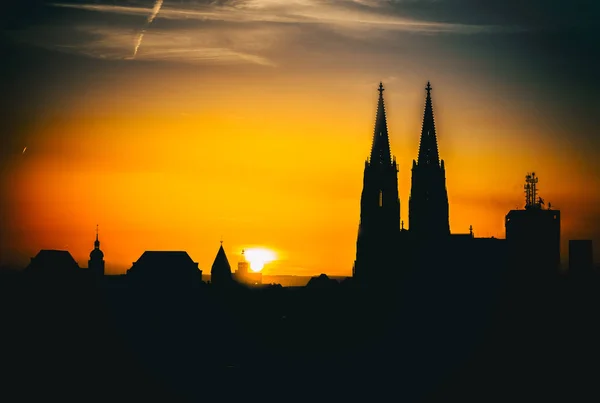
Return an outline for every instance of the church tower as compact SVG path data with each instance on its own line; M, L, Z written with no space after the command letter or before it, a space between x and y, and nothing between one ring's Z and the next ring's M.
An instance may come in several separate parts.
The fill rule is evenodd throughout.
M395 157L391 156L390 145L387 126L383 94L384 89L381 82L378 89L379 96L374 133L370 157L365 163L359 228L358 232L356 260L354 265L353 276L361 283L371 283L375 281L384 281L390 274L390 267L393 263L393 253L400 229L400 203L398 195L398 170Z
M94 248L90 254L90 259L88 262L88 269L92 271L97 276L101 278L104 276L105 268L104 255L100 248L100 243L98 237L98 225L96 231L96 239L94 243Z
M218 287L223 286L228 286L232 284L233 280L230 265L221 242L221 245L216 256L211 269L211 284Z
M426 89L427 93L426 98L424 116L418 156L418 160L413 160L411 190L409 201L409 231L418 237L442 237L450 234L449 217L449 207L446 184L444 160L440 162L433 114L430 83L428 81Z

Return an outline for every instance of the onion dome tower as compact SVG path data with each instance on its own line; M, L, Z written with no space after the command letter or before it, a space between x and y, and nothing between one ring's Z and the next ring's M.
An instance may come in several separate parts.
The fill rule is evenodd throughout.
M94 272L94 274L100 277L104 277L105 270L104 253L100 249L100 242L98 236L98 226L97 224L96 233L96 239L94 243L94 248L90 254L90 259L88 262L88 269Z

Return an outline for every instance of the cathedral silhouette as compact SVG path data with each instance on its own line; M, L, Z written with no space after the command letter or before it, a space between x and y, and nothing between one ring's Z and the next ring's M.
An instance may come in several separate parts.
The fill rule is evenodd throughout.
M425 105L417 160L413 160L410 196L408 204L408 229L404 229L404 223L401 219L398 189L398 165L391 152L383 93L383 83L379 82L379 96L370 156L365 162L360 218L353 271L353 277L358 284L380 286L396 283L404 277L413 275L416 270L443 278L443 268L451 268L454 275L460 277L484 268L487 275L498 278L510 272L521 277L534 277L543 273L556 275L560 267L560 210L543 209L541 199L536 199L536 190L528 181L525 186L527 199L524 210L512 210L505 216L506 239L488 238L475 238L471 227L468 234L451 234L449 222L449 207L444 159L440 159L433 111L430 82L427 83ZM531 173L526 181L533 180Z
M408 279L415 280L414 276L443 281L449 280L469 282L487 275L487 281L518 277L531 282L552 278L561 270L561 214L548 203L547 207L537 191L538 177L533 173L526 175L524 189L526 198L524 209L510 210L505 217L505 239L475 237L471 226L468 233L452 234L450 230L449 207L445 163L440 157L433 108L431 83L427 81L424 111L417 159L412 161L410 194L408 202L408 229L401 218L401 203L398 190L398 164L391 151L384 99L384 86L380 81L375 124L370 154L364 165L363 187L360 200L360 220L356 245L356 256L348 284L366 285L375 287L397 285ZM202 271L185 251L145 251L127 272L128 284L166 284L165 279L169 277L170 283L186 285L203 283ZM233 273L222 244L211 268L211 286L224 289L239 283L254 286L262 286L262 274L249 271L243 253L237 271ZM25 270L29 274L81 273L80 268L68 251L41 250ZM573 240L570 245L570 266L583 273L592 272L592 245L590 240ZM105 262L96 227L96 237L85 272L87 276L105 284L109 276L105 276Z

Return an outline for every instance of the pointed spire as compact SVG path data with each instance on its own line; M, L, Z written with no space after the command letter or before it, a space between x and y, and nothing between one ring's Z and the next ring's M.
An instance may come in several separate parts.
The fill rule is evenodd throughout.
M418 159L417 163L420 165L433 165L440 166L438 147L432 106L431 93L432 88L429 81L428 81L426 89L427 93L424 114L422 130L420 141Z
M231 280L231 268L228 260L226 255L221 240L221 244L212 266L211 269L211 282L219 284Z
M96 230L96 239L94 243L94 245L95 249L99 249L100 245L99 239L98 236L98 225L97 223Z
M379 94L379 98L372 147L369 163L372 165L378 164L385 165L390 165L392 162L387 126L383 94L384 89L381 81L378 88Z

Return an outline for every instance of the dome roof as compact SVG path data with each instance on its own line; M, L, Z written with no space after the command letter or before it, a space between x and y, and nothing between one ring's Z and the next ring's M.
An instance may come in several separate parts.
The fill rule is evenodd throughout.
M104 256L103 252L99 249L94 249L90 254L90 259L93 260L102 260Z

